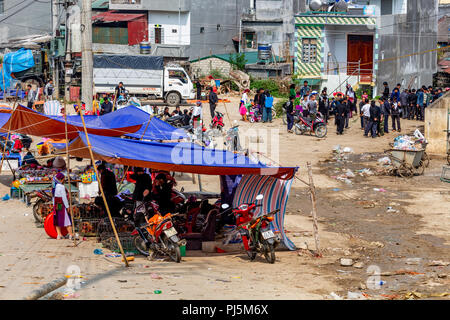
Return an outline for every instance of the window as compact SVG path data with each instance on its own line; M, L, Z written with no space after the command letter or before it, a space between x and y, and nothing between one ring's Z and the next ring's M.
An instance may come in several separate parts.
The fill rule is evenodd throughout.
M155 44L161 44L162 42L162 28L160 27L155 27Z
M185 73L183 71L179 70L169 70L169 79L177 79L181 81L181 82L185 84L189 81L187 81L187 77Z
M219 24L217 24L217 31L221 30L221 25Z
M0 0L0 14L3 14L4 12L4 0Z
M177 29L172 29L172 33L177 33Z
M255 32L245 32L244 35L244 44L245 48L252 49L256 49L256 36Z
M200 27L200 33L204 33L205 29L204 27Z
M316 63L317 61L317 39L313 38L305 38L303 39L302 40L302 63Z

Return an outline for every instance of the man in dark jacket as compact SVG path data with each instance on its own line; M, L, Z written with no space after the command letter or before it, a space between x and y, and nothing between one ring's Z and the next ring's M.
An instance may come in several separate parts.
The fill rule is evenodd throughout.
M152 190L152 198L157 202L159 206L159 210L161 214L174 213L175 206L171 199L172 197L172 184L168 180L166 174L160 172L155 178L155 184Z
M100 175L100 183L102 187L106 200L112 216L116 217L120 216L120 201L116 198L117 192L116 177L112 171L108 170L104 164L100 164L97 168ZM100 196L95 198L95 203L98 205L106 212L106 208L104 204L103 198Z
M385 133L389 133L388 126L389 118L391 111L391 106L388 100L383 98L380 98L380 102L381 112L383 116L384 122L384 128L383 128Z
M101 115L102 115L112 112L113 106L111 102L110 102L108 97L106 97L105 96L104 101L101 106L100 116Z
M369 121L366 128L366 132L365 135L367 136L369 132L371 130L372 138L376 138L377 134L377 130L378 124L380 120L381 115L380 108L376 106L375 101L371 101L370 112L370 116Z
M143 168L137 167L139 168L135 168L135 173L130 177L137 182L135 184L135 189L133 193L133 200L138 201L144 201L146 202L151 200L152 182L151 177L146 173L145 172Z
M288 102L286 102L285 107L287 122L287 129L288 133L292 133L293 132L292 129L294 122L294 104L295 96L290 96Z
M328 119L329 115L328 116L329 110L329 101L326 88L324 88L319 98L319 107L318 111L322 114L325 122L328 123Z
M341 103L342 96L339 93L337 96L338 98L335 105L336 106L336 110L335 117L337 128L337 133L338 135L342 135L344 130L346 113L346 106Z
M388 88L388 83L386 82L383 83L384 88L383 95L384 98L389 99L390 91L389 86Z
M215 115L215 111L218 101L218 97L216 93L214 91L212 87L210 87L209 100L210 109L211 115L211 119L213 119Z
M404 119L406 119L408 114L408 107L409 103L408 100L409 94L407 89L405 89L400 95L400 101L399 99L401 110L403 120Z
M408 114L408 120L413 120L414 118L415 111L417 107L417 103L418 97L415 89L412 89L412 90L408 98L409 107Z

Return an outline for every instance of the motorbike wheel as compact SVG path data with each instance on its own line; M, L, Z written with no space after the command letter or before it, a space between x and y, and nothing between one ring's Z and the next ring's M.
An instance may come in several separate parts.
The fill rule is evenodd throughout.
M273 245L266 242L263 244L263 248L264 252L263 253L265 257L266 261L272 264L275 263L276 258L275 255L275 251Z
M246 251L251 261L255 260L257 253L256 251Z
M293 126L295 127L294 132L295 130L295 134L300 135L303 133L301 129L297 126Z
M255 121L256 120L252 117L249 118L250 123L254 123Z
M177 263L180 263L181 259L181 253L180 248L178 244L173 242L172 240L165 238L164 240L166 244L166 245L169 249L169 253L168 254L171 259Z
M321 138L325 137L327 133L327 127L324 125L320 125L315 129L315 133L316 137Z
M150 252L146 245L144 241L140 236L141 235L136 235L133 240L133 242L137 250L143 255L147 257L150 256Z
M273 107L272 109L272 119L275 119L277 115L276 111Z
M46 218L41 215L41 207L45 202L42 200L40 199L36 201L36 202L33 206L33 215L35 219L36 222L40 223L44 223L45 219Z
M284 113L282 117L283 124L286 125L287 125L287 117L285 113Z

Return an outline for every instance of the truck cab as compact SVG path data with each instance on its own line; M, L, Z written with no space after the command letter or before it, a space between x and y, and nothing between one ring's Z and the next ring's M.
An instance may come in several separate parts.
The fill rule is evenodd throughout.
M164 98L167 103L172 106L180 104L182 99L195 99L195 93L193 84L190 78L182 67L169 65L164 68Z

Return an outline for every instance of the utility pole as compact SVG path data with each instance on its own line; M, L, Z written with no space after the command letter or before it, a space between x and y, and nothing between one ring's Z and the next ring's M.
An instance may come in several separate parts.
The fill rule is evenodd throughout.
M69 17L69 11L68 9L70 5L69 1L65 0L64 7L66 12L65 17L65 55L64 66L65 70L64 87L64 97L66 101L70 101L70 93L69 88L71 80L72 68L71 70L72 65L71 58L71 50L70 46L71 42L70 32Z
M93 110L93 64L92 41L92 15L91 0L82 0L81 19L82 57L82 100L86 106L86 110Z
M58 21L59 13L59 0L52 0L52 34L53 38L52 40L55 44L54 48L56 49L56 38L59 25ZM54 95L57 100L59 97L59 73L58 69L59 65L57 61L57 59L53 53L51 58L52 70L52 77L54 85Z

